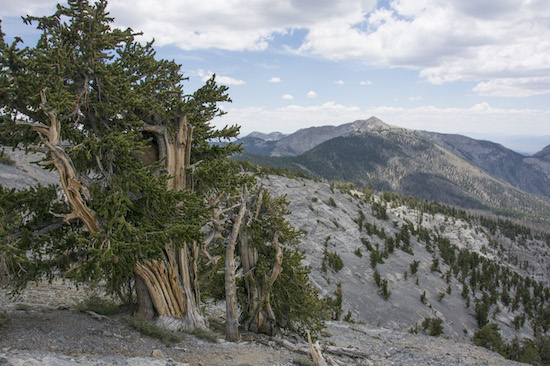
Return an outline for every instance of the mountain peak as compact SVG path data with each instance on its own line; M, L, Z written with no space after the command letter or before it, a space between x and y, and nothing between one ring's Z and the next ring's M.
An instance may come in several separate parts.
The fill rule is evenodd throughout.
M355 131L352 132L359 133L363 133L379 129L387 129L391 128L391 127L376 117L373 116L366 120L358 120L352 123L350 127Z
M544 158L550 157L550 145L549 145L545 147L540 151L533 155L533 157L545 159Z
M250 133L247 137L255 138L266 141L277 141L282 139L288 135L286 135L280 132L272 132L268 134L263 133L255 131L255 132Z

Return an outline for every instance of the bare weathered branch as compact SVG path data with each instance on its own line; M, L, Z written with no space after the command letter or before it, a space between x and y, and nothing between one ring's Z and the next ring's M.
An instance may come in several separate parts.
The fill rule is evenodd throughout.
M323 357L318 341L315 345L313 345L311 337L309 330L308 329L307 334L310 354L316 366L326 366L327 364Z

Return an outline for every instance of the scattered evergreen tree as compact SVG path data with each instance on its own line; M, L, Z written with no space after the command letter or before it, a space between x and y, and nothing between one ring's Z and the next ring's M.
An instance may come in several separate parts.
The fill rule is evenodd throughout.
M502 355L506 355L505 344L500 333L500 330L497 324L491 323L492 324L487 324L482 327L477 331L475 333L472 339L475 345L483 347L499 353Z
M414 259L412 263L411 261L410 268L411 274L416 274L418 270L420 262L415 260Z
M388 281L387 279L383 279L381 283L381 287L379 291L380 297L381 295L383 299L387 301L391 295L391 292L388 287Z
M438 336L442 334L443 332L443 325L442 327L443 320L439 318L435 317L436 318L425 318L421 324L424 330L428 331L429 336Z

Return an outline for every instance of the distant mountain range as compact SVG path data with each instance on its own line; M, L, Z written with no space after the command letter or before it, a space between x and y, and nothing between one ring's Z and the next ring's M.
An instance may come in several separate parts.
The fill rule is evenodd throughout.
M318 178L340 181L349 181L359 185L365 185L379 191L390 190L428 200L474 209L489 209L505 212L519 210L528 215L550 217L550 145L529 158L493 142L478 140L463 136L405 129L388 125L375 117L371 118L337 126L313 127L301 130L289 135L274 133L268 135L253 133L240 140L246 152L236 158L248 160L259 164L298 170Z

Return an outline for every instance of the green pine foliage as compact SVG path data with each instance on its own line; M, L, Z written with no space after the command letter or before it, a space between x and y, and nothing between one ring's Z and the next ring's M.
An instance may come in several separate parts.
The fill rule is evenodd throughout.
M69 216L74 208L67 204L60 189L40 186L18 191L0 187L0 253L2 264L0 280L23 286L29 281L61 275L77 281L105 281L108 292L126 300L132 299L134 271L138 263L166 257L167 248L183 248L186 243L201 243L213 208L207 199L217 195L228 198L227 208L243 187L254 188L256 176L242 173L240 164L228 159L241 148L229 141L240 133L238 125L216 129L210 121L223 113L219 103L231 102L225 86L217 84L214 75L200 88L190 94L184 91L185 78L179 65L172 61L157 59L152 43L141 44L135 39L139 34L130 29L122 30L112 27L113 20L106 11L107 1L68 0L67 5L59 5L53 16L24 18L24 23L37 27L43 33L35 47L24 47L19 37L11 44L6 43L0 29L0 145L43 152L45 168L55 170L52 160L55 150L63 153L79 186L82 201L97 219L98 231L87 230L79 219ZM248 226L260 259L253 275L255 281L265 283L275 261L272 240L276 234L283 248L284 268L271 289L271 303L279 326L303 332L307 329L317 331L321 328L324 305L309 282L309 269L301 265L304 255L295 248L300 235L284 218L287 212L285 198L272 198L265 194L259 218ZM174 178L167 173L157 137L163 134L169 138L175 135L184 116L192 135L183 189L168 189L168 182ZM63 144L54 146L36 131L38 125L45 132L54 120L59 122L58 140ZM221 296L219 276L212 276L211 281L201 280L212 296ZM211 249L223 253L222 240L213 240ZM208 267L197 258L202 275L208 273ZM241 282L239 290L242 296L246 290Z
M425 318L421 324L424 330L427 331L430 336L439 336L444 333L443 332L443 325L442 327L443 320L437 317L433 318Z
M97 233L85 231L78 219L63 225L62 218L48 214L67 215L71 210L56 193L54 188L32 188L22 193L2 191L3 195L22 196L16 200L2 200L3 209L14 213L12 220L20 219L20 225L4 226L1 234L14 249L10 260L16 262L23 275L16 278L22 284L31 279L61 273L76 280L105 280L111 293L121 294L127 290L137 262L159 256L168 240L179 243L201 239L200 229L208 212L201 196L188 190L175 192L166 189L167 176L159 172L158 165L149 166L143 157L151 141L142 130L149 125L170 129L179 116L186 114L196 130L194 150L197 159L212 156L222 158L236 150L233 145L214 151L206 146L213 137L228 138L235 135L238 129L213 130L208 121L221 113L216 103L229 100L225 87L217 86L213 78L192 95L184 95L182 87L184 79L177 63L156 59L151 43L141 45L135 40L136 32L111 28L112 20L105 10L108 2L100 1L92 5L85 1L69 0L67 6L59 6L52 17L25 17L26 25L36 24L43 34L34 48L20 48L19 38L10 45L1 42L2 69L0 77L2 112L0 119L0 144L46 151L46 146L23 120L48 127L52 121L46 111L53 111L60 124L59 138L63 141L63 149L73 166L78 180L85 183L85 201L97 216L101 231ZM29 204L36 213L30 220L24 220ZM19 254L30 250L32 259Z
M258 261L253 271L247 275L256 283L266 290L271 290L269 300L276 318L276 322L279 327L294 330L305 336L306 329L316 335L323 327L324 302L319 299L318 291L309 282L310 269L302 264L305 255L298 250L297 245L302 233L291 226L286 219L288 202L282 197L272 197L269 192L264 191L258 219L251 223L249 230L251 237L250 246L256 249ZM271 289L266 288L275 262L275 249L271 242L276 234L278 235L278 239L283 251L283 261L282 270ZM239 299L244 319L249 315L247 301L249 295L244 281L239 281L238 286Z

